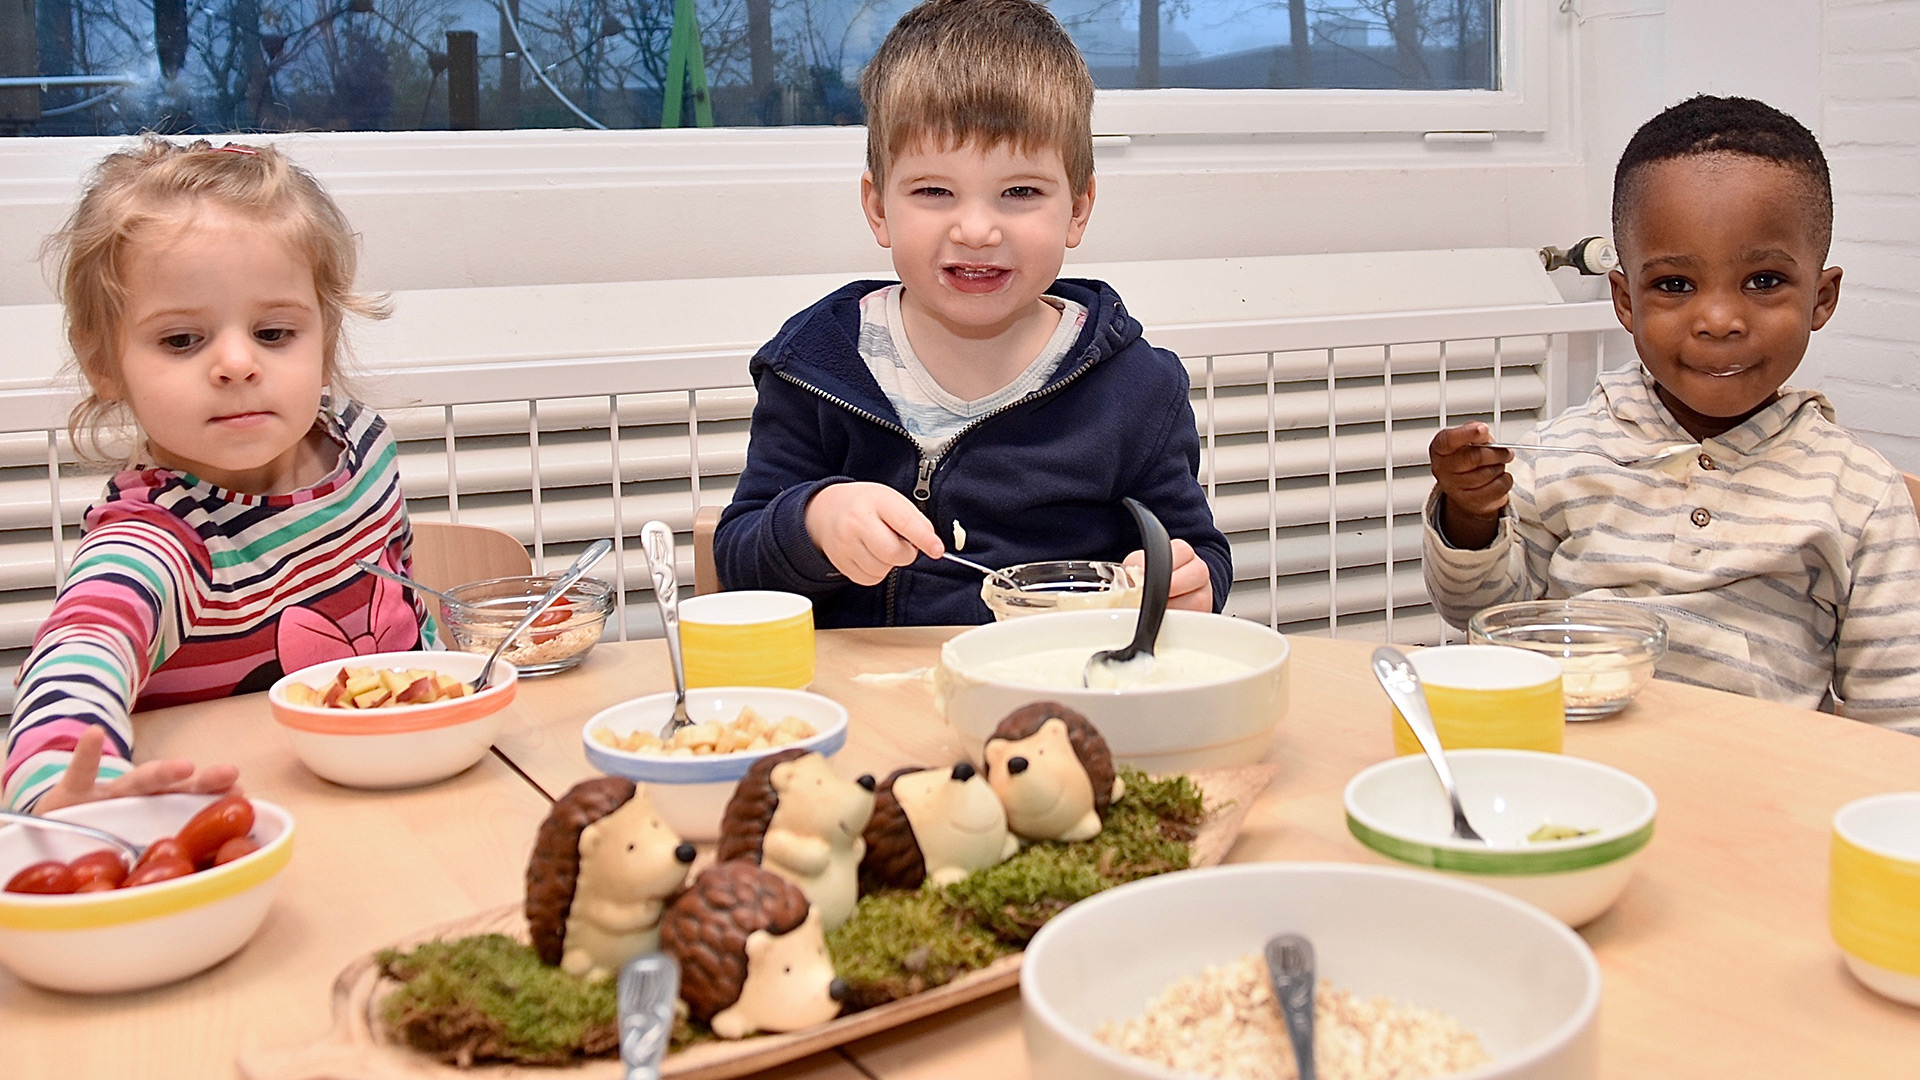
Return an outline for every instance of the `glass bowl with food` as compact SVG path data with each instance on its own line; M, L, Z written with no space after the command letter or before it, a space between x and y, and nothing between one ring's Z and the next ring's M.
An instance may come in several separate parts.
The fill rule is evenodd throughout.
M1667 649L1668 630L1664 620L1643 605L1627 601L1565 599L1516 602L1489 607L1474 615L1467 625L1470 643L1514 646L1550 656L1561 665L1566 717L1569 721L1597 719L1622 711L1648 682Z
M522 677L535 677L567 670L578 664L600 639L615 600L614 586L598 578L582 577L518 639L508 645L500 658L516 667ZM554 574L497 578L461 585L447 592L461 604L442 604L442 624L452 649L488 655L558 579Z
M1057 560L1017 564L985 578L980 596L998 620L1050 612L1139 606L1141 597L1140 570L1108 561Z

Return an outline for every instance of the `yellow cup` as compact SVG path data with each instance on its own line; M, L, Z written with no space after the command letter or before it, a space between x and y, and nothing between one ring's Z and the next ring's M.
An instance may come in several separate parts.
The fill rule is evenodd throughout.
M689 687L760 686L800 689L813 682L815 658L813 611L810 599L797 594L773 591L744 590L691 597L679 606L684 667Z
M1862 798L1844 806L1834 815L1830 863L1829 914L1831 932L1854 976L1875 992L1910 1005L1920 1005L1920 792L1901 792Z
M1522 749L1557 753L1562 751L1565 723L1560 666L1549 656L1520 648L1488 645L1448 645L1411 652L1408 657L1419 677L1444 749L1492 748ZM1420 753L1420 745L1396 708L1391 723L1396 754Z

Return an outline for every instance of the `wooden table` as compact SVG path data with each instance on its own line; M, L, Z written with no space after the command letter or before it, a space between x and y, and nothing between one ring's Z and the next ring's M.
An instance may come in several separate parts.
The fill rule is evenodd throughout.
M1837 718L1657 681L1632 708L1611 720L1569 726L1566 752L1619 766L1648 782L1662 801L1656 835L1619 905L1583 930L1605 973L1602 1070L1607 1077L1911 1077L1920 1074L1920 1012L1879 999L1850 979L1826 931L1827 826L1835 808L1860 795L1920 786L1920 740ZM140 754L237 761L250 791L288 807L298 820L297 854L262 933L231 962L173 987L114 998L75 998L27 989L0 972L0 1077L226 1076L240 1047L305 1041L325 1028L330 980L353 955L417 929L515 900L530 839L550 797L589 775L578 737L586 718L606 704L671 686L660 642L601 645L575 673L524 683L497 745L500 756L449 782L402 794L345 791L312 778L291 756L257 696L142 715ZM1270 756L1282 772L1252 811L1232 859L1381 862L1346 835L1339 793L1354 772L1391 754L1385 698L1371 680L1365 643L1295 639L1293 702ZM900 671L932 662L949 629L822 632L815 689L848 705L854 730L838 761L850 773L959 759L961 747L920 684L883 687L852 681L857 672ZM770 1073L798 1080L1028 1077L1014 992Z

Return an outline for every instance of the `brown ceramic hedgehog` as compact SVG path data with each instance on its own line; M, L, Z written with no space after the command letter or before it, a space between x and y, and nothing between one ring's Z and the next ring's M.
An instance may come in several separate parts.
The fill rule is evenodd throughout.
M1117 776L1105 740L1084 716L1056 702L1039 702L1020 708L1003 719L985 744L983 755L988 781L1003 803L1011 831L1030 840L1082 841L1099 834L1109 804L1124 794L1124 784Z
M869 775L850 782L835 775L822 755L796 748L766 756L755 763L737 785L723 816L718 843L718 860L748 859L788 879L801 889L820 914L823 927L830 931L850 917L857 899L858 870L865 848L861 835L873 812L875 780Z
M620 777L602 777L577 784L556 802L539 830L527 871L526 913L534 946L543 961L589 979L611 977L631 957L657 948L658 926L664 901L680 888L696 852L661 822L643 789Z
M818 914L798 887L748 861L736 859L709 867L671 904L661 922L661 949L675 957L681 967L681 994L694 1018L708 1023L716 1034L732 1040L761 1031L790 1032L828 1021L837 1015L846 987L835 977Z
M861 868L878 883L903 888L916 888L929 877L939 886L959 881L972 871L994 865L1016 854L1019 843L1008 830L1006 814L998 796L969 763L961 763L948 770L909 767L895 771L877 788L874 814L864 833L866 854Z

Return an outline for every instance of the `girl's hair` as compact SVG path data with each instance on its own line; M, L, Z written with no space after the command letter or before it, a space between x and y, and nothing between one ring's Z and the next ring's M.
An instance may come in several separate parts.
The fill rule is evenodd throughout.
M118 360L125 336L126 276L130 247L155 227L176 226L188 220L199 204L210 203L257 217L307 260L314 280L324 333L324 372L330 386L339 384L343 321L349 312L377 320L391 311L385 298L353 292L358 240L341 211L313 177L273 145L213 145L203 139L183 146L149 134L137 146L107 156L92 173L80 202L62 229L47 240L46 252L57 261L56 289L64 306L67 338L89 391L69 416L69 434L85 456L99 456L101 430L114 424L121 402L102 396L98 389L120 384Z

